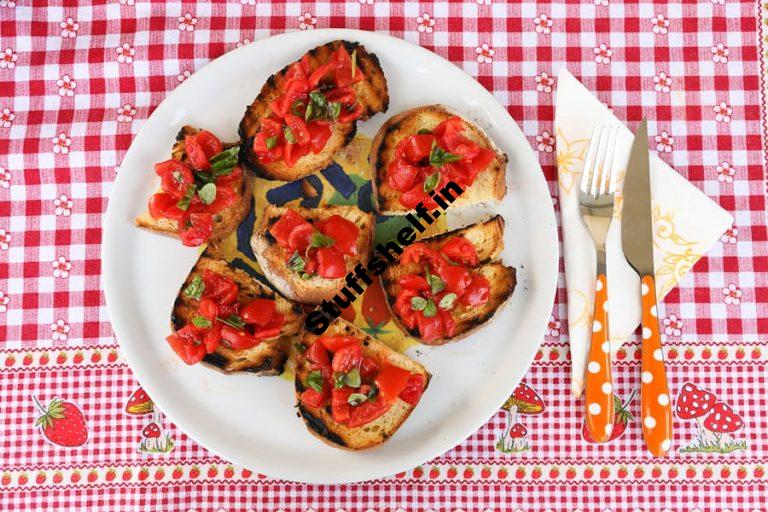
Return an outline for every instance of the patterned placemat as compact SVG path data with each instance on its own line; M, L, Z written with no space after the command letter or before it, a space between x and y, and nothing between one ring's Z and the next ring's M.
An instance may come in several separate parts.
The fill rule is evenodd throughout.
M430 509L509 510L766 510L768 398L765 370L768 359L768 245L763 148L765 109L761 94L765 58L761 5L733 0L704 0L673 4L623 3L613 0L508 4L493 0L411 3L374 1L268 3L254 0L166 5L128 0L81 3L57 1L34 5L23 0L0 0L0 421L0 510L425 510ZM542 399L542 411L513 417L503 409L472 437L437 459L400 475L358 485L310 486L271 479L228 464L197 445L155 410L130 400L139 387L113 338L100 285L101 220L122 158L141 125L166 94L206 62L242 44L288 30L309 30L322 27L345 27L381 31L419 44L453 61L491 90L517 121L539 155L557 207L552 121L556 71L564 65L630 125L649 117L649 132L661 157L735 216L735 225L659 307L673 398L711 392L716 402L744 419L741 430L721 435L695 419L677 419L672 458L653 461L644 450L637 420L639 375L638 345L634 340L619 353L614 376L627 427L616 428L616 439L601 447L584 440L580 401L570 396L565 295L562 276L547 335L524 383ZM40 411L58 397L52 408L85 425L86 440L66 439L35 423ZM507 431L514 421L524 424L527 434L514 440ZM162 435L151 438L144 428L158 422Z

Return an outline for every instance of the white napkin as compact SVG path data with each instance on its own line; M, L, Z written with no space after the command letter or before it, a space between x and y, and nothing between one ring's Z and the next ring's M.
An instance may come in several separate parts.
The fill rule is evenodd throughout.
M564 68L558 78L555 122L559 191L568 304L567 308L572 364L572 393L578 397L583 389L585 367L591 333L591 321L596 273L596 255L593 242L580 217L578 202L578 191L584 157L593 129L601 124L620 125L618 119L575 78ZM654 230L654 259L658 301L667 294L732 224L733 218L717 204L651 152L650 165ZM621 223L620 214L624 176L634 134L622 125L618 137L613 170L617 172L614 218L606 241L610 335L613 354L633 333L642 320L638 276L625 260L621 246Z

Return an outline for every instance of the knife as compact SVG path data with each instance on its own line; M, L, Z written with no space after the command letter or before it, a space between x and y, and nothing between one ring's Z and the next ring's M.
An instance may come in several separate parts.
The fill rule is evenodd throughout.
M641 277L642 329L641 418L644 439L649 450L654 456L665 456L670 449L672 436L672 414L657 313L656 291L654 274L651 197L647 124L644 118L635 135L630 155L623 188L623 203L621 233L623 252L628 262Z

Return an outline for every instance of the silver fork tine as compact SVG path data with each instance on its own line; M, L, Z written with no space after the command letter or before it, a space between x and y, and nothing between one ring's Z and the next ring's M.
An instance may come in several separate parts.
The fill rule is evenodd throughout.
M606 154L608 150L608 136L610 128L604 125L600 127L600 133L598 145L597 156L594 170L592 190L592 195L596 197L604 192L603 185L604 178L610 170L605 167L606 158Z
M603 165L604 173L604 180L601 186L601 193L606 193L613 192L615 183L613 164L616 147L616 140L618 131L618 127L612 126L608 128L607 144L605 161Z
M593 129L584 162L580 187L581 191L588 194L591 188L591 180L594 173L594 166L596 157L598 138L600 127L597 127Z

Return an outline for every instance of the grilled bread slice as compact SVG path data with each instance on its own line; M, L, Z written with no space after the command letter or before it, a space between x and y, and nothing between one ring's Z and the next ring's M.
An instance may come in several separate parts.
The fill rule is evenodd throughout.
M440 123L458 114L441 105L433 105L414 108L395 116L384 123L373 140L370 155L370 163L378 211L385 215L403 215L414 211L401 204L399 200L401 193L388 185L387 178L388 168L395 158L396 146L405 138L425 130L431 131ZM496 156L487 167L478 174L473 184L460 195L451 205L458 207L465 206L483 201L502 200L506 193L506 175L507 157L493 142L481 128L462 117L465 128L463 134L482 148L489 149L495 152Z
M308 279L302 279L299 274L289 269L286 263L287 256L285 251L268 232L269 228L284 215L288 208L267 205L259 222L255 227L251 240L251 246L264 274L275 288L288 298L303 304L318 304L325 300L330 300L344 286L345 278L328 279L315 275ZM322 206L312 209L297 207L290 207L309 222L314 222L337 214L355 224L360 229L357 243L358 255L354 257L346 257L347 271L352 270L359 263L366 266L370 257L375 225L372 214L367 213L354 206Z
M254 178L250 172L243 171L243 182L234 185L235 191L238 195L239 201L224 210L214 217L214 224L212 234L208 241L213 242L219 241L236 229L251 209ZM155 219L147 211L135 219L136 226L172 237L179 238L178 221L166 218ZM188 161L184 147L184 140L187 135L193 135L200 130L185 124L178 133L171 151L171 158L186 162ZM230 148L237 145L236 143L224 143L224 149Z
M333 420L331 406L314 408L303 404L300 399L301 393L306 389L305 384L309 370L307 361L302 352L295 351L295 389L298 410L305 424L311 433L329 445L352 450L361 450L379 445L389 439L406 420L415 407L398 398L387 412L371 422L359 427L349 427ZM386 362L407 370L412 374L419 374L425 377L424 391L428 386L431 376L423 366L404 355L395 351L351 324L340 318L332 323L323 335L350 335L362 340L363 356L369 357L378 362ZM320 336L304 331L300 343L307 348Z
M250 349L234 350L221 345L212 353L205 356L203 362L226 373L248 372L264 376L282 374L291 342L302 328L304 313L301 307L290 302L256 280L243 270L229 265L225 260L216 258L203 253L182 286L174 304L171 320L173 331L180 329L197 315L199 301L187 295L184 291L194 278L207 269L231 278L239 285L238 300L242 305L258 297L275 300L277 311L285 316L285 322L278 339L265 340Z
M356 132L356 122L336 123L332 126L332 134L324 149L316 154L309 154L299 159L293 167L288 167L283 160L262 165L252 150L254 137L259 131L262 119L271 113L270 102L282 95L281 87L291 64L269 77L254 101L247 109L239 127L241 142L240 163L265 179L284 181L293 181L322 170L330 164L335 153L346 145L353 139ZM350 55L355 51L357 66L364 74L365 80L352 85L363 108L361 120L365 120L377 113L386 111L389 104L389 98L386 78L376 55L367 51L363 46L356 42L336 40L309 50L306 54L312 70L329 61L338 47L343 44Z
M508 299L514 291L516 284L516 269L505 266L498 260L503 248L503 237L504 221L500 216L496 216L482 223L448 232L432 237L418 240L439 251L446 242L456 236L462 236L474 245L479 261L478 265L470 269L486 278L491 285L489 301L480 306L467 307L459 304L451 312L456 325L456 332L453 337L438 339L427 343L431 345L438 345L463 338L477 328L489 321ZM399 264L388 267L381 277L383 288L394 319L399 326L413 337L421 340L418 330L407 328L395 310L394 303L402 288L398 285L398 278L403 275L423 272L423 265L412 263L404 265Z

